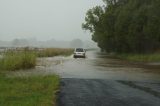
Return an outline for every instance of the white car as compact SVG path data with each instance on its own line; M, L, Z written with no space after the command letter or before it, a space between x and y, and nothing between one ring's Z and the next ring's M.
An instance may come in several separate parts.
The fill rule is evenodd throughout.
M82 48L75 48L74 52L74 56L72 57L77 58L85 58L86 57L86 53L84 49Z

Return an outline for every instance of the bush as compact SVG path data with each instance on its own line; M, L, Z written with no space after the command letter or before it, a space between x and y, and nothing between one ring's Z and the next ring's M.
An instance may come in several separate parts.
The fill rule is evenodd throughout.
M36 55L34 53L27 51L16 52L15 50L14 52L12 51L8 52L6 52L3 57L4 58L0 59L0 69L3 70L12 70L12 71L21 69L25 69L34 68L36 64Z

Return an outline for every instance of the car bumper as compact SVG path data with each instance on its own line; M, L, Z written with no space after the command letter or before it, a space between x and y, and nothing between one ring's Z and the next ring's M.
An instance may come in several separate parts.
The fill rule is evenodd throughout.
M76 55L78 54L74 55L74 58L85 58L87 56L83 55Z

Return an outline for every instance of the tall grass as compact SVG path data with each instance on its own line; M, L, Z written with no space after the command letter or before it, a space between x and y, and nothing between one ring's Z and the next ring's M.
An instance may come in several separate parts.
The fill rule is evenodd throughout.
M50 57L62 55L64 56L68 56L72 54L73 53L73 49L68 49L52 48L45 48L47 49L37 50L30 50L26 49L19 51L13 51L15 50L8 51L5 53L3 53L3 57L1 58L0 59L0 70L11 70L11 71L23 69L27 69L34 68L36 65L36 57Z
M60 56L58 55L64 56L68 56L72 54L73 53L73 49L68 49L54 48L47 48L45 49L44 49L40 51L36 51L38 57L47 57Z
M4 52L3 58L0 59L0 70L8 70L12 71L21 69L25 69L34 68L36 65L36 56L33 52L25 51L18 52L14 51L9 51L5 53Z

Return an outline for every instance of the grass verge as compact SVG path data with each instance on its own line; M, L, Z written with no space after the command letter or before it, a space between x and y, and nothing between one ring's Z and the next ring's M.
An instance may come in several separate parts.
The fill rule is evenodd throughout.
M4 74L0 74L0 106L56 106L56 93L59 88L59 77L55 75L45 76L38 76L23 78L18 77L14 78L6 78Z
M154 53L152 54L120 54L116 55L116 57L127 60L131 61L140 62L160 62L160 53Z

